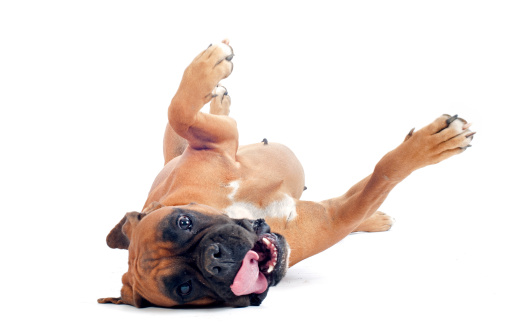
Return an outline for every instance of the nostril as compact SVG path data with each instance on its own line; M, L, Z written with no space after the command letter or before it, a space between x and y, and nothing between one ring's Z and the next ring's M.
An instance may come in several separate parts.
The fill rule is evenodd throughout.
M222 270L222 266L220 262L223 257L222 249L220 245L213 243L206 249L204 257L204 268L206 272L213 276L219 275L223 272Z
M212 243L207 246L202 255L202 258L199 262L199 267L204 275L209 278L214 278L221 281L233 274L236 274L236 269L240 267L241 261L238 262L234 260L235 252L225 244L223 244L216 242L218 243Z
M216 244L211 244L206 250L206 252L205 252L208 258L220 258L222 254L221 251L220 247Z

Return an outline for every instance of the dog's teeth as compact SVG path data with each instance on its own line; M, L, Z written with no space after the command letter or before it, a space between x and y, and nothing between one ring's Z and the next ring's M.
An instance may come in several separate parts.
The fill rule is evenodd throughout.
M273 245L272 241L265 237L264 236L261 240L262 244L266 247L270 256L269 255L270 259L269 260L265 265L263 270L265 274L266 273L270 274L274 269L277 264L278 260L278 250L274 244Z

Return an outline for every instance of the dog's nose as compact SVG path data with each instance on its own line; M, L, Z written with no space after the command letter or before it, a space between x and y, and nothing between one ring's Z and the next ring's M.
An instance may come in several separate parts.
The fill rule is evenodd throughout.
M234 260L232 256L231 251L228 250L221 244L214 243L209 245L206 249L204 254L203 267L204 271L208 274L219 279L224 279L228 277L233 277L236 273L240 264Z

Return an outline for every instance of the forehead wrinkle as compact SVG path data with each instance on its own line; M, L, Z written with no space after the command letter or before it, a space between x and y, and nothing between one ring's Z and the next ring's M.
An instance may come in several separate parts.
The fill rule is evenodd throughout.
M139 265L139 272L143 275L153 278L157 280L158 276L167 273L173 273L177 271L184 271L186 266L187 267L194 270L197 272L199 272L196 266L194 258L186 257L179 257L168 254L167 256L160 256L159 251L158 250L145 254L140 260Z
M171 255L170 251L165 248L158 248L151 250L147 250L135 261L136 267L136 271L140 280L157 280L159 274L164 270L170 269L174 265L173 262L175 259L173 255Z
M140 263L141 270L146 271L153 270L157 268L164 260L169 260L172 258L167 256L170 256L168 255L164 256L158 252L162 251L160 250L155 250L150 252L146 252L141 258L139 263Z

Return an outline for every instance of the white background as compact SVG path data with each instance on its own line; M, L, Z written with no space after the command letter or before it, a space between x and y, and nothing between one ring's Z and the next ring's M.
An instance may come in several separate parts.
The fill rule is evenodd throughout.
M516 106L516 9L513 1L254 1L189 1L3 1L0 6L0 117L2 241L1 318L2 331L19 331L47 327L59 330L171 331L181 329L212 330L308 328L353 331L516 331L516 280L514 123ZM229 37L235 52L233 75L223 82L232 97L232 115L238 122L242 144L261 141L264 137L290 145L305 166L308 190L302 198L315 201L339 195L370 172L383 154L397 146L412 127L421 128L442 113L458 114L474 124L476 135L471 149L459 156L415 173L393 191L381 209L398 220L388 233L353 235L327 251L293 267L260 307L184 310L96 304L98 297L118 296L128 253L105 246L105 236L126 212L141 209L151 184L162 165L162 140L168 104L179 83L183 71L192 58L211 43Z

